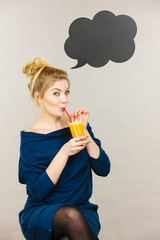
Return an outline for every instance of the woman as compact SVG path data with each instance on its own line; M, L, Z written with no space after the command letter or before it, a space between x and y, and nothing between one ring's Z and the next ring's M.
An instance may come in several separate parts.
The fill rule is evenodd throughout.
M36 57L32 62L25 64L22 71L30 78L30 82L28 86L32 97L39 105L41 114L39 120L29 129L21 131L21 140L19 166L19 182L26 185L26 189L28 196L24 209L19 214L19 220L24 237L28 240L49 240L53 239L74 240L96 240L100 229L99 217L97 212L98 206L89 202L92 192L92 169L98 176L107 176L110 170L110 162L105 152L101 147L100 141L94 137L94 135L88 122L89 112L82 108L77 108L73 115L76 117L81 117L86 135L72 138L68 125L68 119L65 115L64 110L69 101L70 87L70 83L65 71L51 67L46 61Z

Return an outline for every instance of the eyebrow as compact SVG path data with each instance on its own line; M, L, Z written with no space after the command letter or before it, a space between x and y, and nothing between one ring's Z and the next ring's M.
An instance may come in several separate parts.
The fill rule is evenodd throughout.
M51 89L51 91L56 90L57 90L61 92L61 90L57 88L53 88L55 89ZM65 90L69 90L69 86L68 88Z

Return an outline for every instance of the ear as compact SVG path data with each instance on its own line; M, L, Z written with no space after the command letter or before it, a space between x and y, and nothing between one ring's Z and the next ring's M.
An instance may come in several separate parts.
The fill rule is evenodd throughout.
M35 91L34 94L34 98L37 103L40 103L41 101L40 93L37 91Z

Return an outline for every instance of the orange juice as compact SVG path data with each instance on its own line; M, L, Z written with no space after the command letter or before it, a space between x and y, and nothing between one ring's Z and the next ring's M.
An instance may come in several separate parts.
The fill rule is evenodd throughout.
M75 122L77 123L73 122L71 123L69 123L69 127L71 132L72 137L80 136L84 136L85 134L83 126L84 125L80 122Z

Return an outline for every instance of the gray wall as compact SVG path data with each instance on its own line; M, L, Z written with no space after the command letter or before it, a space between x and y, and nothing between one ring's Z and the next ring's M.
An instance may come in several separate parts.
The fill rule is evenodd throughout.
M69 111L73 111L78 106L83 106L90 111L90 122L95 132L96 136L102 140L102 145L110 157L112 165L111 173L107 178L95 177L95 198L99 206L99 212L102 225L100 240L160 240L159 226L160 218L160 194L159 189L160 177L159 173L160 163L159 158L160 128L159 124L160 120L160 75L159 70L160 48L160 33L159 29L160 17L160 2L156 0L109 0L89 1L83 0L79 1L71 0L35 0L31 1L19 0L0 0L0 76L1 82L0 107L0 131L1 135L0 142L1 149L0 154L0 206L1 210L0 223L0 240L23 240L18 221L18 212L23 208L26 198L24 186L18 183L17 175L19 150L19 131L31 126L36 120L39 114L30 98L27 86L27 81L21 72L21 68L24 63L37 55L45 58L56 67L64 68L68 73L72 83ZM110 62L102 68L94 68L87 65L74 70L69 68L76 65L76 60L70 59L65 53L63 47L68 35L68 29L72 21L79 17L87 17L91 19L100 10L109 10L116 15L125 14L133 18L138 25L138 32L135 39L136 43L136 52L129 61L122 63L116 63Z

